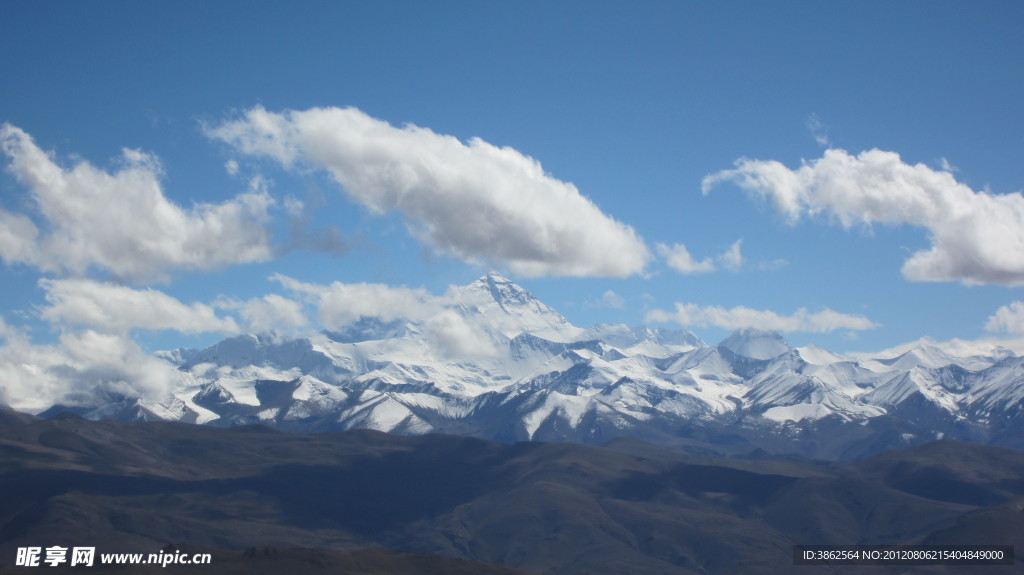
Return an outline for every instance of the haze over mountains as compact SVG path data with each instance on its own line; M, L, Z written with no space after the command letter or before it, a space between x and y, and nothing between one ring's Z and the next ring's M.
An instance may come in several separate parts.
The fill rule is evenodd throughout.
M43 416L70 410L89 419L166 420L225 426L256 423L301 432L362 428L404 434L451 433L509 442L524 440L567 441L601 444L622 435L732 455L752 452L797 453L830 459L857 459L889 449L947 438L1015 448L1024 448L1024 358L998 346L971 357L954 356L933 345L921 345L895 357L850 357L812 346L793 348L777 333L743 330L712 346L691 332L620 325L572 326L561 314L494 271L408 313L399 305L387 314L355 318L346 329L301 338L269 334L235 336L203 350L180 349L157 354L179 367L179 382L168 396L143 398L108 393L50 409Z

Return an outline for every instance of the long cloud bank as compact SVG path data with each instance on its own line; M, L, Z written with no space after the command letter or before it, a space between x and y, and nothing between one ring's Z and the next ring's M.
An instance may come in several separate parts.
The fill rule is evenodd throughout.
M212 307L201 303L185 304L162 292L151 289L139 290L114 284L83 279L43 280L39 283L46 293L47 305L40 310L41 317L56 325L75 325L123 334L135 329L158 330L173 330L185 333L217 332L233 334L241 330L232 318L218 317Z
M790 315L781 315L771 310L759 310L741 306L726 308L719 306L701 306L690 303L677 303L674 311L655 309L647 313L646 322L673 322L685 327L715 327L732 330L753 328L767 331L824 333L839 330L859 331L876 328L877 324L863 316L839 313L829 309L814 313L802 308Z
M272 158L287 168L302 166L329 172L350 198L377 213L397 212L402 214L411 233L427 245L473 263L502 263L515 272L526 276L598 276L623 277L641 273L651 258L650 251L634 229L606 215L573 185L547 175L539 162L509 147L497 147L476 137L465 144L457 138L412 125L395 127L353 108L322 108L276 113L257 107L246 111L240 118L207 129L208 134L233 146L244 154Z
M725 182L731 182L770 201L792 224L805 215L825 214L835 219L845 228L876 223L919 226L927 229L931 248L913 254L902 267L903 276L910 281L961 281L967 284L989 284L1024 285L1024 197L1021 193L997 194L976 191L957 181L950 172L933 169L922 164L911 165L903 162L898 154L874 149L854 156L841 149L828 149L820 159L807 162L794 171L777 161L740 159L734 168L709 175L703 181L704 193Z

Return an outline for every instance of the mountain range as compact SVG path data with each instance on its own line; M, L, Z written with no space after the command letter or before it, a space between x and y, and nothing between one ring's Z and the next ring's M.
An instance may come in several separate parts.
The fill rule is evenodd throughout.
M56 405L40 415L47 417L69 411L89 419L178 421L219 426L258 424L295 432L368 429L401 434L449 433L510 443L523 440L568 441L599 445L623 436L715 454L792 453L833 460L859 459L891 449L947 439L1024 449L1024 357L996 346L965 358L925 342L898 355L872 356L838 354L813 346L793 348L777 333L749 330L739 331L713 346L689 331L603 324L581 329L508 278L493 272L468 285L450 289L439 308L430 317L396 318L363 317L343 329L298 337L275 334L248 334L226 339L204 350L180 349L156 354L178 368L177 386L164 397L135 397L106 394L76 405Z

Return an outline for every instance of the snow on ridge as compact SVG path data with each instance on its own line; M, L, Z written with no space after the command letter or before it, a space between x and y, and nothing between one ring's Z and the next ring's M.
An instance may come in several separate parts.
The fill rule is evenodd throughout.
M802 359L808 363L814 365L827 365L840 362L851 361L851 358L826 350L816 345L811 345L795 348Z
M802 404L785 405L772 407L762 413L763 417L777 422L811 420L819 420L833 413L834 412L823 404L800 403Z

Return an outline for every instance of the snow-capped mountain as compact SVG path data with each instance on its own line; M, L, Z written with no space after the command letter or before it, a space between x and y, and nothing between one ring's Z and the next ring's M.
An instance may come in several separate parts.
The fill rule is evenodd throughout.
M926 343L890 357L848 357L813 346L793 349L779 334L752 330L737 332L716 345L708 345L691 332L604 324L582 329L508 279L493 272L468 285L449 289L444 308L428 320L388 321L365 317L343 330L294 339L252 334L230 338L203 350L175 350L157 355L179 367L182 378L177 390L159 401L112 397L77 411L91 418L168 419L217 425L260 424L301 431L361 428L411 434L434 432L458 433L503 440L565 440L601 443L617 436L630 435L669 444L699 444L712 449L798 451L825 457L855 457L894 446L946 437L1024 447L1024 360L1001 348L991 354L959 358Z

